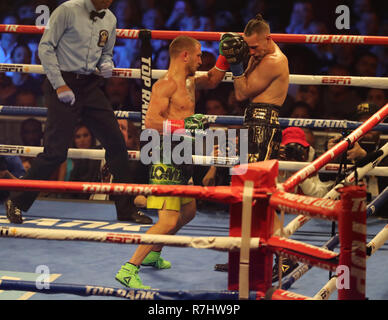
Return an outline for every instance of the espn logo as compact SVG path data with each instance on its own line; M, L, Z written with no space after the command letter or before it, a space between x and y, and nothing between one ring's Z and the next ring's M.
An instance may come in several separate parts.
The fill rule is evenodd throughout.
M351 83L351 77L336 77L330 76L332 77L327 76L326 77L322 77L322 79L321 83L323 84L327 84L344 85L350 85Z

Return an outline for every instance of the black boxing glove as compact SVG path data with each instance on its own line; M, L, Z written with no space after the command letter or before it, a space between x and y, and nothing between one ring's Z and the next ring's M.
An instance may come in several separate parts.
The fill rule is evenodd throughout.
M225 56L225 57L230 65L230 68L234 76L237 77L243 75L244 71L243 62L248 53L248 47L242 36L236 33L227 33L222 36L220 42L219 51L221 55Z

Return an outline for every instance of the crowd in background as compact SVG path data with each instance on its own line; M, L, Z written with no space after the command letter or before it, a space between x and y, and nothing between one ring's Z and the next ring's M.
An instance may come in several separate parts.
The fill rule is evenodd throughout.
M339 34L375 36L379 35L388 36L388 13L383 9L384 1L363 0L323 1L279 1L257 0L224 1L218 0L115 0L111 8L117 19L117 29L137 29L199 31L242 32L246 23L259 11L270 24L272 33L313 34ZM278 44L289 60L290 74L384 77L388 77L388 46L370 46L338 44ZM280 117L352 120L355 108L360 102L369 101L381 107L387 103L388 90L361 88L345 86L290 85L288 96L281 110ZM42 96L43 75L18 73L0 73L0 105L17 106L45 106ZM7 33L0 33L0 63L40 64L38 53L39 35ZM202 113L212 115L243 115L244 104L236 102L232 83L223 83L214 90L197 91L196 113ZM141 81L131 79L111 78L105 81L105 92L115 110L141 111ZM64 0L51 0L21 1L16 0L0 2L1 24L35 25L35 21L38 15L35 10L38 5L47 5L51 12ZM140 68L140 40L118 39L114 51L115 68ZM69 160L59 169L55 178L60 180L91 179L98 180L102 177L93 171L82 171L87 176L79 177L74 169L87 164ZM29 120L21 126L21 137L24 145L41 145L42 129L36 120ZM169 64L168 46L170 41L152 40L154 69L167 69ZM218 54L218 42L210 41L202 41L203 63L199 70L204 71L210 70L214 65ZM72 147L97 148L96 143L88 129L80 124L75 133ZM350 29L336 30L335 20L339 16L334 11L339 4L350 7ZM138 141L139 133L138 127L129 121L126 134L134 141ZM34 141L28 142L23 136L28 127L36 128ZM314 147L314 135L306 130L308 142ZM88 143L80 145L81 133L89 137ZM23 159L23 163L28 170L29 159ZM140 148L136 143L127 148ZM203 178L209 178L204 171ZM0 143L7 144L7 140Z

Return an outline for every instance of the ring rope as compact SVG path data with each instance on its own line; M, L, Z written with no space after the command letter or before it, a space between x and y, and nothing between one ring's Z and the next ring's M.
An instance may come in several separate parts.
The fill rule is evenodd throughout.
M366 257L367 260L379 249L384 245L384 243L388 241L388 224L367 244L367 248L371 248L371 252ZM313 298L315 300L327 300L334 291L336 291L337 287L336 282L337 278L333 277L321 288Z
M283 239L275 237L271 237L273 238L268 239L268 244L274 247L278 246L278 250L287 256L287 254L299 257L294 251L295 251L296 241L287 239ZM294 186L311 174L308 170L302 170L289 179L282 185L283 189L287 191L292 188L292 184L294 183ZM356 130L356 134L352 135L351 133L348 138L349 144L354 142L358 140L365 132L359 129L364 127L366 128L365 124ZM350 39L352 39L353 43L358 43L355 39L364 40L364 37L360 37L344 36L338 36L337 40L338 39L344 39L342 40L348 39L344 42L350 42ZM317 215L317 217L321 217L325 216L326 218L330 217L331 218L338 218L338 216L333 213L329 212L330 213L324 212L326 213L313 212L313 215ZM343 144L339 143L337 149L333 148L331 149L333 153L336 152L340 152ZM279 205L281 198L280 194L284 196L287 193L281 192L277 192L278 197L277 200ZM319 37L323 38L324 35L316 35L310 37L311 42L315 36L318 42ZM16 32L16 28L12 28L12 26L5 32ZM326 267L333 268L337 264L335 263L331 264L327 264ZM308 212L308 208L297 209L304 212L304 213ZM374 122L371 117L366 123L370 124ZM288 209L291 210L291 214L296 212L292 212L293 207L289 205ZM303 244L306 249L311 246ZM290 247L292 247L291 252L287 252ZM331 43L335 39L334 36L331 39ZM276 291L272 291L271 295L275 294ZM42 32L44 28L41 28L40 32ZM317 169L318 168L314 167L316 173ZM274 198L273 194L270 199ZM299 182L294 182L299 179ZM329 39L332 36L328 36ZM346 297L346 293L343 295ZM388 106L387 104L384 108ZM234 200L229 200L232 202ZM324 252L320 252L321 254ZM370 130L371 128L367 129Z
M314 119L288 118L284 118L280 117L279 122L280 126L284 128L292 126L322 130L330 128L341 130L346 129L353 130L358 128L363 123L358 121L340 120ZM0 106L0 115L25 116L46 117L47 113L47 108L30 106ZM232 116L206 115L206 116L210 124L231 125L243 125L244 117L242 116ZM120 111L114 111L115 115L118 119L128 119L132 121L139 122L141 121L141 113L132 111ZM384 123L380 123L375 126L373 130L384 132L388 132L388 124Z
M239 157L231 157L192 155L192 161L194 165L210 166L227 167L232 167L239 163ZM31 157L36 157L38 154L43 152L43 147L24 146L10 145L0 145L0 155L7 155ZM80 159L101 160L105 160L105 149L89 149L69 148L68 150L67 157L73 159ZM130 160L139 161L140 159L140 151L134 150L128 150L128 156Z
M239 163L239 157L216 157L210 156L192 155L192 160L194 165L224 167L228 167L230 168ZM4 145L0 144L0 155L13 156L36 157L38 154L43 152L43 147L11 145ZM105 159L105 149L89 149L69 148L67 156L71 159L80 159L101 160ZM360 175L362 169L364 175L383 176L388 176L388 167L373 167L377 164L387 155L384 152L383 156L379 157L377 162L373 161L372 165L367 165L357 169ZM279 161L279 170L292 171L296 171L301 169L311 163L309 162L283 161ZM318 172L325 173L332 173L338 171L338 164L327 164L321 168ZM134 150L128 150L128 156L130 160L136 161L140 161L140 151ZM388 145L387 144L379 150L388 150Z
M284 279L282 285L281 284L281 289L287 290L288 289L299 279L311 269L312 269L312 266L307 264L302 264L299 266L290 274ZM334 250L335 248L339 243L339 239L338 234L327 241L322 247L323 248L330 250Z
M199 249L211 249L221 251L235 251L241 248L241 237L197 237L173 235L142 234L120 233L97 231L73 230L35 228L19 227L9 227L0 227L0 237L9 237L54 240L81 241L90 241L108 243L128 244L161 245L180 247L187 247ZM247 244L249 249L256 249L266 245L258 238L250 238Z
M123 244L132 244L163 245L179 247L189 247L199 249L212 249L222 251L236 251L241 250L242 237L197 237L170 235L140 234L118 233L95 231L52 229L13 227L0 227L0 237L7 237L35 239L76 241L88 241ZM338 253L315 246L306 244L302 242L274 236L270 238L266 241L260 238L250 238L248 245L248 249L257 249L265 247L272 251L282 255L295 256L302 261L329 270L335 270L338 264Z
M380 123L388 114L388 103L367 120L359 127L351 133L343 140L338 143L322 155L315 160L310 164L299 171L293 175L282 184L282 188L287 191L293 189L297 185L302 182L308 177L315 173L330 161L332 160L344 152L348 147L350 143L354 143L357 141L373 128L376 124Z
M264 241L259 238L259 244L267 247L280 255L284 255L290 257L295 257L299 260L309 264L316 265L324 269L333 270L338 266L338 254L334 252L323 249L297 241L274 236ZM292 200L295 195L280 191L273 194L266 193L266 198L270 197L270 205L274 208L279 208L282 204L284 209L291 213L304 212L302 213L321 218L337 219L345 213L342 209L348 207L342 204L342 200L331 200L330 206L331 210L314 207L314 202L325 200L311 197L304 197L304 200L308 200L310 205L306 206L296 199ZM126 235L125 237L110 233L110 241L115 241L121 243L133 243L134 239L130 235ZM4 236L12 236L16 235L16 228L10 228L6 227L1 229L0 233ZM55 231L44 229L38 231L40 239L45 232L53 233ZM24 189L30 189L31 181L25 180L26 185ZM71 183L63 183L53 182L50 184L58 186ZM81 233L90 235L96 232L81 231ZM21 232L27 232L29 228L19 228ZM195 197L203 196L197 189ZM181 190L178 194L182 195L188 193ZM63 237L63 230L59 230L60 235ZM39 188L45 191L45 186ZM257 192L254 192L254 197L257 197ZM140 244L140 239L135 242ZM142 237L138 233L137 237ZM105 233L98 232L100 235ZM209 189L203 187L200 189ZM262 189L260 194L263 195ZM205 197L209 198L209 194ZM75 232L70 231L74 235ZM163 186L157 186L162 188Z
M50 283L48 288L38 288L36 282L32 281L6 280L0 280L0 290L13 290L35 292L46 294L73 294L81 296L108 296L122 298L132 300L238 300L238 292L225 290L223 291L181 291L153 290L121 288L106 287L102 286L56 283ZM257 293L251 290L249 297L250 300L256 300Z
M281 288L286 290L290 288L292 284L302 277L308 271L313 267L305 264L302 264L295 269L291 274L284 279L284 282ZM371 216L375 212L376 208L378 209L381 205L387 201L388 197L388 186L378 197L368 204L366 211L367 217ZM339 236L335 235L328 240L322 247L329 250L333 250L339 243ZM374 241L372 240L368 246L372 247L371 243ZM385 241L379 246L381 247ZM384 227L385 229L388 225Z
M298 75L294 74L289 76L289 84L308 85L331 85L364 87L384 89L388 89L388 79L380 77L370 77L348 76L304 75ZM15 72L26 73L45 74L43 67L44 66L31 64L16 64L0 63L0 72ZM112 77L131 79L141 79L141 70L139 69L113 68ZM158 79L165 75L168 70L157 70L153 69L151 77L153 79ZM231 72L226 72L223 82L233 82L233 76ZM208 73L204 71L197 71L196 76L206 75ZM96 74L100 74L97 71Z
M311 219L305 216L299 215L294 219L290 222L288 224L284 229L284 236L288 237L292 235L297 230L305 224ZM362 167L357 169L357 174L359 179L362 179L367 173L371 171L373 167L379 163L382 159L388 155L388 142L379 150L383 150L383 154L373 162L369 163ZM349 175L342 181L337 185L332 188L323 198L328 199L337 199L339 196L337 189L346 185L354 183L355 177L355 173L353 172Z
M382 45L388 45L388 37L384 36L372 36L350 35L338 35L316 34L288 34L274 33L270 36L275 42L284 43L308 43L313 44L317 43L322 44L328 43L335 44ZM201 41L219 41L224 33L225 32L181 31L159 30L150 30L151 34L151 39L166 40L172 40L178 36L182 35L189 36ZM0 24L0 32L13 33L41 34L45 31L45 26L20 25ZM139 34L140 30L134 29L116 29L116 38L135 39L139 38Z

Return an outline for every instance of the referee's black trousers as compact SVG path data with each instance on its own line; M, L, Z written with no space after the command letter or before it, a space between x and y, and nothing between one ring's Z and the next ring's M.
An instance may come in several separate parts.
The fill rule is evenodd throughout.
M83 122L100 142L105 150L105 158L113 177L113 182L126 183L131 181L128 155L124 140L111 106L101 89L103 78L95 75L78 75L74 73L62 72L63 77L67 85L73 90L76 100L73 106L60 102L55 91L46 78L44 85L44 99L48 110L44 138L44 152L39 154L31 167L23 178L30 180L48 180L61 163L66 160L68 149L73 137L75 127L79 120ZM10 198L19 209L27 212L40 192L21 191L23 192L12 192ZM134 205L122 196L114 196L116 208L123 207L119 203L125 201L126 205Z

